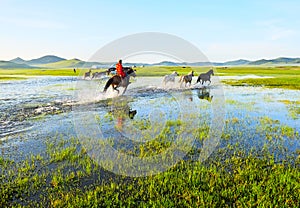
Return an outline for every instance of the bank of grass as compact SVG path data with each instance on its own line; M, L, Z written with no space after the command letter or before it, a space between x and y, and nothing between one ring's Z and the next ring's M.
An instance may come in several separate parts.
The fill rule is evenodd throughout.
M250 67L228 67L216 68L220 76L240 76L251 75L262 76L258 78L236 79L228 79L223 80L223 83L234 86L261 86L271 88L281 88L299 90L300 88L300 67L296 66L290 66L258 67L254 67L248 66ZM265 75L268 78L264 78Z
M17 164L11 161L0 158L1 169L6 175L1 175L0 200L0 207L25 205L31 207L258 207L300 207L300 173L299 162L293 165L287 162L279 164L275 163L271 154L266 154L261 157L250 155L246 156L241 150L236 150L234 154L225 158L223 162L211 160L205 164L198 162L182 161L166 172L153 176L138 178L129 178L111 175L103 170L88 157L83 148L80 152L74 143L70 146L62 148L50 147L47 157L33 156Z
M214 67L215 75L224 77L223 83L234 86L262 86L272 88L278 88L293 89L300 90L300 66L237 66L235 67ZM77 69L75 74L73 69L0 69L0 81L11 80L15 80L24 79L29 76L82 76L89 69ZM174 71L177 71L181 75L189 74L188 73L193 70L196 76L209 70L212 67L200 67L178 66L153 66L149 67L139 67L135 68L137 72L137 76L153 76L160 77L165 75L170 74ZM262 76L259 78L235 79L226 79L225 76L244 76L246 75L251 75ZM95 70L92 70L92 72L100 71L104 71L106 69L99 69ZM264 79L264 76L269 77Z
M283 138L290 140L299 140L299 132L268 117L259 117L256 130L266 142L263 149L244 149L232 140L245 138L251 139L248 122L234 118L226 120L226 131L221 143L225 141L226 145L220 145L204 163L187 159L179 161L175 166L164 172L153 176L132 178L116 175L103 169L89 157L85 148L81 145L80 140L73 138L66 140L61 139L59 135L55 138L49 139L46 143L46 149L42 155L32 155L20 161L14 161L0 157L0 207L21 206L36 207L300 207L300 152L295 152L296 156L289 159L277 160L276 151L287 151L284 145ZM150 153L168 148L160 143L169 138L160 138L154 142L138 144L140 150L144 145ZM167 123L175 127L183 124L179 121ZM144 157L144 151L138 151L136 157ZM207 137L208 132L204 130L203 140ZM194 149L190 154L198 153L198 149Z
M244 79L236 80L232 79L228 80L223 80L223 83L234 86L258 86L272 88L280 88L289 89L300 90L300 76L298 75L299 76L293 75L295 76L280 76L282 77L277 76L273 78L258 78Z
M0 77L15 76L24 76L22 77L31 76L80 76L84 74L84 72L86 72L90 69L77 69L75 74L73 70L74 69L43 69L37 68L39 69L0 69ZM96 71L101 71L101 69L97 70L93 70Z
M22 80L26 79L26 77L18 76L0 76L0 82L3 81L18 80Z

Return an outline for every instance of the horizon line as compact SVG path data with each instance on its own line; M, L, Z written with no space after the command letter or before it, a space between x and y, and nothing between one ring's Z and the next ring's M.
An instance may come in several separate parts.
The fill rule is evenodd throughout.
M252 62L262 60L273 60L282 58L286 58L295 59L300 58L300 55L299 57L295 56L294 57L288 56L278 56L280 57L270 58L264 58L254 59L240 58L223 61L209 61L211 60L203 61L184 62L171 61L169 60L161 60L163 61L148 63L150 62L139 62L141 61L133 62L128 62L126 63L131 63L150 64L158 64L163 62L182 63L223 63L237 61L243 60ZM12 60L20 58L21 59L27 62L27 61L31 61L37 59L38 59L49 56L53 56L66 60L75 60L75 59L86 62L91 62L108 63L112 63L115 61L94 61L84 60L79 58L73 57L75 58L66 58L59 56L51 54L47 54L49 55L43 55L37 58L27 59L23 59L22 57L18 56L15 58L8 60L0 59L0 61L6 61L11 62ZM115 62L117 62L116 60Z

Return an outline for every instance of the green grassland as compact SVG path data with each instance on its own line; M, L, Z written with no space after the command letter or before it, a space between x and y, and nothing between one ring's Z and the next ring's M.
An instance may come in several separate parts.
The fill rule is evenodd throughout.
M56 138L46 139L46 152L42 155L32 155L20 161L14 161L0 156L0 207L87 207L300 207L300 152L295 152L296 159L278 161L274 153L270 149L284 153L286 149L282 138L284 137L291 141L299 138L299 133L289 127L267 117L257 118L260 123L256 130L261 133L262 138L268 138L263 149L258 151L252 149L247 151L239 146L238 142L233 144L229 142L223 147L218 148L212 156L204 163L190 160L183 160L165 172L153 176L133 178L117 175L104 170L87 154L87 150L83 147L78 139L74 138L67 140L60 139L60 134ZM138 144L132 153L137 157L142 158L149 155L145 155L145 148L151 154L166 150L168 139L163 137L149 142ZM234 131L230 131L222 136L224 142L236 137L242 142L249 132L243 129L247 127L248 121L244 122L235 118L226 121L226 125L238 127ZM204 136L198 140L206 140L209 127L199 127L200 129L195 128L195 132L200 132ZM200 149L194 148L188 155L196 154ZM181 123L170 123L170 127L175 127Z
M224 77L225 76L238 76L253 75L260 76L263 78L237 79L227 79L223 81L226 84L237 86L242 86L246 85L251 86L261 86L275 88L300 89L300 66L241 66L239 67L214 67L215 75ZM15 77L19 77L25 78L28 76L42 76L46 75L57 76L81 76L89 69L77 69L76 73L73 72L73 68L64 68L60 69L46 68L39 68L37 69L0 69L0 81L11 79L18 79ZM171 73L176 70L180 75L184 75L188 73L193 70L195 72L195 76L197 76L201 73L208 71L211 67L204 67L160 66L152 66L148 67L139 67L135 68L138 76L163 76ZM92 72L100 71L104 71L106 69L99 69L95 70L92 70ZM72 60L70 60L70 64L72 65Z

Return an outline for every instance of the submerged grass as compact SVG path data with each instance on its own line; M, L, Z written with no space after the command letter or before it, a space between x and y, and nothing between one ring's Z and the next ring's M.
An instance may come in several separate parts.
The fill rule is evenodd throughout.
M77 138L63 139L58 135L55 139L48 139L46 143L46 151L41 155L32 155L21 161L13 161L0 157L0 207L15 206L46 207L258 207L300 207L300 156L299 151L295 151L296 157L289 160L278 158L273 151L285 151L283 138L299 140L299 133L294 129L268 117L258 117L258 123L256 131L260 134L261 141L266 141L262 149L251 149L241 148L239 142L251 139L252 133L247 121L234 117L226 119L226 130L220 146L204 163L191 159L182 160L165 172L153 176L132 178L113 174L103 169L92 159L88 156L87 151ZM168 121L163 133L153 140L138 145L139 151L136 155L141 158L156 154L169 147L171 139L163 136L171 133L170 127L175 131L185 123L179 120ZM201 137L201 142L208 137L208 126L194 131ZM202 150L195 147L189 154L195 155ZM111 140L106 142L113 146L115 142ZM267 139L268 136L274 139Z

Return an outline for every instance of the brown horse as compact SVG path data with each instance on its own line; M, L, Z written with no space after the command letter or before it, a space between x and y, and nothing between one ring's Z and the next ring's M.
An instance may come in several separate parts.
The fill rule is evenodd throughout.
M191 71L188 75L184 75L180 77L179 84L180 82L180 87L182 87L182 83L185 82L185 87L188 82L191 86L192 77L194 76L194 71Z
M113 90L114 90L118 91L118 95L119 93L119 89L116 88L123 87L125 88L122 94L124 94L127 88L130 83L129 80L130 80L130 76L136 77L135 70L129 67L124 68L124 70L126 73L127 74L125 78L124 77L122 81L122 79L119 75L115 75L108 80L104 88L104 91L102 92L106 92L110 85L112 86Z

